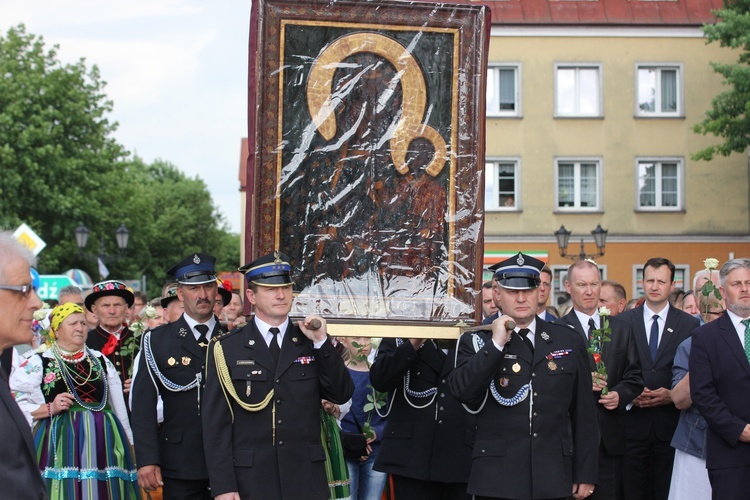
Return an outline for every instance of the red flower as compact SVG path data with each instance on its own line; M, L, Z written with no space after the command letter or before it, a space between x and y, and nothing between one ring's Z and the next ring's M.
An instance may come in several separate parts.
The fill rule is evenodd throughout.
M601 361L601 355L598 353L593 353L593 357L596 364L599 364Z

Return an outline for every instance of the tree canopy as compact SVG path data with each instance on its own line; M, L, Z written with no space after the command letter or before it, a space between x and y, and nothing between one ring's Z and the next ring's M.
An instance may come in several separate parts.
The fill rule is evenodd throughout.
M168 268L192 252L203 251L217 256L217 270L235 270L239 259L239 237L228 232L226 223L216 208L204 182L198 178L189 178L168 161L158 160L149 165L139 158L130 158L129 152L112 137L118 125L107 118L113 105L104 92L105 85L95 65L88 68L83 58L74 64L62 64L57 57L57 46L47 50L42 37L27 33L23 24L0 36L0 185L0 227L12 229L24 221L48 243L39 256L40 273L59 273L70 268L83 268L96 280L98 276L96 260L78 252L73 231L81 222L91 231L86 253L98 254L101 241L106 255L117 254L115 231L123 222L130 232L130 243L122 258L107 264L112 278L137 279L146 274L150 296L159 295Z
M727 156L734 152L744 152L750 145L750 0L727 0L724 8L713 12L721 20L715 24L704 26L703 31L710 42L719 42L720 46L742 50L736 64L727 64L711 63L714 71L722 75L729 89L715 97L705 119L694 127L695 132L705 135L709 133L724 139L723 143L710 146L693 155L694 159L711 160L716 154Z

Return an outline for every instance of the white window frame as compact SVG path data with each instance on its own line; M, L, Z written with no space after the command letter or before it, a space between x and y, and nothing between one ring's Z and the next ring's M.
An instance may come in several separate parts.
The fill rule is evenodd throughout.
M493 95L490 95L490 84L488 76L488 88L486 104L486 113L487 117L518 117L522 116L522 112L521 105L522 101L521 84L521 63L489 63L488 68L488 73L494 73L494 78ZM499 86L500 82L499 75L500 70L514 70L514 98L515 110L500 110L500 90Z
M684 158L678 157L639 157L635 159L635 181L636 179L635 194L636 198L635 203L636 211L641 212L679 212L684 211L685 183L685 177ZM677 185L677 206L673 207L669 206L665 207L661 205L661 199L663 194L661 168L664 163L677 163ZM640 167L642 163L652 163L656 165L657 174L655 176L656 185L655 190L656 204L653 206L642 206L640 192L641 185L640 172Z
M582 213L599 212L603 211L602 198L602 192L603 184L602 179L603 175L602 160L600 157L559 157L554 159L554 212L573 212ZM596 206L592 207L580 207L581 192L580 187L580 167L582 163L594 163L596 166L596 184L597 188L596 197ZM561 163L575 163L574 181L575 183L574 190L574 205L570 207L561 207L559 204L559 169Z
M679 63L657 62L642 62L635 64L634 79L635 96L634 100L635 108L635 116L647 118L679 118L684 117L684 77L683 64ZM657 70L655 94L655 111L642 110L640 107L640 84L639 73L641 69L653 69ZM668 111L661 111L661 70L669 70L676 71L676 104L677 108L674 112Z
M692 284L690 270L690 266L687 264L675 264L675 285L674 289L690 290ZM631 299L638 299L645 296L643 292L642 283L642 273L644 264L633 264L632 268L633 270L632 294Z
M602 64L598 63L581 63L571 62L569 63L555 63L554 74L554 116L557 118L599 118L603 117L603 77ZM597 111L593 113L584 113L580 111L581 95L579 71L583 69L596 69L598 76L597 82L598 96ZM576 70L575 87L576 100L575 105L575 110L570 113L560 111L561 99L559 93L559 81L558 83L559 70L572 69Z
M521 191L520 187L521 171L521 159L517 157L490 157L485 159L485 164L487 168L485 175L485 211L521 211ZM515 168L514 181L514 198L515 202L514 206L501 206L494 202L498 199L497 170L498 164L508 164L513 163Z

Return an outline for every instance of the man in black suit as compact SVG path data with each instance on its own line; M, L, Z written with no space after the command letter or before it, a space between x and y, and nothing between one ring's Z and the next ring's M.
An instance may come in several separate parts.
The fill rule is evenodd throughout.
M679 417L679 411L672 402L671 395L672 366L678 345L689 336L699 323L697 319L669 305L668 298L674 287L675 266L665 258L652 258L647 261L643 270L643 287L646 299L642 306L625 312L618 317L628 322L632 329L641 363L644 390L634 401L626 415L626 448L623 463L623 479L625 498L629 500L667 500L669 492L674 452L670 445Z
M544 262L521 253L495 266L496 297L503 315L492 322L492 333L476 332L460 337L456 367L448 379L456 398L471 406L477 413L477 435L468 490L475 498L536 499L568 498L572 494L575 499L588 498L594 491L597 478L599 437L588 356L583 338L564 326L545 322L536 316L539 274ZM505 328L512 319L515 328Z
M391 405L375 466L376 470L392 474L395 497L417 500L465 500L470 498L466 490L470 470L474 433L472 416L465 411L448 386L447 379L455 364L455 342L444 352L438 341L427 339L391 339L382 340L375 362L370 369L371 383L376 390L388 392Z
M726 301L727 313L718 319L700 327L693 334L689 362L690 384L692 402L708 423L707 448L707 466L714 499L729 500L739 500L748 498L747 479L750 475L750 364L750 258L741 258L728 261L720 271L721 292Z
M598 381L594 359L590 358L592 372L594 396L597 400L598 420L601 437L599 452L599 474L597 488L591 499L613 500L622 498L622 457L625 451L625 430L624 419L626 408L643 390L640 361L631 329L628 323L609 317L610 341L595 345L606 368L607 381ZM565 286L571 297L573 309L561 319L591 346L592 331L601 329L603 319L598 312L601 285L599 270L595 264L586 260L578 260L568 268ZM602 395L602 389L607 386L607 395Z
M131 388L131 368L135 353L130 353L124 348L134 341L134 332L127 327L126 316L134 301L134 295L123 282L115 280L109 280L94 284L90 294L86 296L84 303L87 310L97 315L98 321L97 326L88 332L86 343L87 347L102 352L113 364L119 373L123 387L124 398L128 399ZM134 349L137 353L137 344Z
M555 322L558 318L547 310L548 300L552 289L553 271L545 264L540 273L540 281L538 303L537 312L537 316L541 319L548 322Z
M4 436L0 440L0 486L3 498L23 499L47 499L47 493L38 465L30 428L24 416L10 392L6 370L0 370L0 433ZM33 337L32 329L33 313L43 305L32 286L30 268L35 262L35 258L26 248L20 245L9 232L0 232L0 353L13 349L14 345L30 343Z
M206 355L209 340L223 332L213 312L213 306L218 293L214 266L215 258L205 253L195 253L174 266L167 272L177 280L177 296L184 306L184 314L176 321L156 328L143 336L143 348L133 386L131 423L134 436L139 485L149 491L153 491L163 484L164 499L184 499L207 500L211 499L203 441L201 420L203 387ZM163 424L158 424L157 405L159 395L163 401Z
M288 315L293 304L291 266L283 254L277 252L260 258L241 268L248 282L247 299L254 307L254 317L248 324L210 342L204 399L207 410L203 417L204 443L212 492L217 500L248 498L256 499L293 500L299 499L324 500L330 495L325 468L326 455L321 440L321 398L339 404L347 402L354 392L354 384L342 358L327 335L325 320L313 315L293 324Z

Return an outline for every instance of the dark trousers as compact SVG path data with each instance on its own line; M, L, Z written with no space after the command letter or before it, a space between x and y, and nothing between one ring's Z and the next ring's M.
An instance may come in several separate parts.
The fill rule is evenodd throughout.
M731 468L713 469L708 469L708 474L712 489L712 500L747 500L748 496L748 477L750 477L750 465Z
M496 497L495 497L474 496L472 500L507 500L509 499L505 499L497 497ZM566 497L555 499L546 499L549 500L571 500L573 499L572 495L571 497Z
M599 451L599 470L598 483L596 484L595 491L589 498L589 500L623 500L622 485L622 457L609 455L602 444L600 444Z
M467 492L467 483L446 483L431 481L424 481L397 475L392 475L393 481L395 499L422 500L470 500L471 496Z
M202 480L192 480L178 479L163 477L163 500L211 500L212 496L210 491L208 479Z
M627 439L625 455L623 459L623 488L625 500L667 500L669 492L674 458L674 449L670 445L670 441L660 441L652 430L647 439L641 440Z

